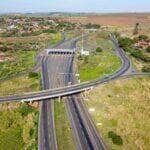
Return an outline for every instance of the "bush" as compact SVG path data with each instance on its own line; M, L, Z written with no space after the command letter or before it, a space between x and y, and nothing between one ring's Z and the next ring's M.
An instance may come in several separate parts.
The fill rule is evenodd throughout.
M133 39L134 43L137 43L139 41L139 37L134 37Z
M150 57L149 57L146 55L140 50L136 49L137 50L133 50L129 53L134 57L137 58L145 62L150 62Z
M18 112L21 113L22 116L24 117L33 112L35 110L29 106L25 103L23 104L18 108Z
M124 51L127 52L132 53L130 52L135 51L131 48L124 48Z
M84 58L84 63L88 63L89 62L89 58L90 57L86 56Z
M139 37L138 37L141 42L143 40L144 41L148 39L148 36L144 35L139 35Z
M39 74L34 72L30 72L28 75L29 78L38 78L39 76Z
M138 58L142 58L143 56L143 55L142 51L138 50L133 50L135 51L131 51L131 55L134 57Z
M150 52L150 47L149 45L146 49L147 52Z
M117 145L123 145L123 141L121 137L112 131L109 131L108 134L108 138L111 138L113 143Z
M113 33L118 39L120 37L120 33L116 31L114 31Z
M52 33L56 34L58 32L55 30L47 29L49 30L43 30L43 33Z
M96 24L89 23L85 25L85 28L88 29L99 29L100 27L100 25Z
M129 47L134 43L132 39L126 37L124 38L120 37L118 40L120 47L124 48Z
M102 48L101 47L97 47L96 50L96 52L102 52Z
M150 65L147 65L142 68L142 72L150 72Z

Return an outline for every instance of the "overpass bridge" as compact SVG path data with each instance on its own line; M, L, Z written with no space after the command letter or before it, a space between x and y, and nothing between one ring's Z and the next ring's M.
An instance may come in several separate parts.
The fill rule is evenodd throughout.
M92 81L79 84L73 85L71 85L67 87L63 87L55 89L46 90L42 91L29 93L17 95L15 95L4 97L0 97L0 103L9 102L25 101L37 101L49 99L61 97L66 96L83 92L92 88L97 85L109 82L110 81L111 81L123 76L125 72L127 72L131 65L131 63L127 56L124 53L119 47L117 42L114 39L112 40L116 48L116 50L122 62L121 68L116 72L113 74L108 76L101 79L97 79ZM74 49L70 51L70 49L47 49L47 53L50 54L67 54L65 53L73 54L75 53L75 49ZM149 74L145 74L148 76L149 76Z

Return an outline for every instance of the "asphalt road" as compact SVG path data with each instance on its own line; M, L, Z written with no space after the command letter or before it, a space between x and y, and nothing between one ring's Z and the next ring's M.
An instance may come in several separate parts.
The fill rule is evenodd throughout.
M65 73L67 67L69 63L70 65L70 60L72 60L72 55L64 55L52 54L47 56L43 59L42 66L42 74L43 88L45 89L49 89L56 88L62 86L64 86L64 82L65 76L61 73ZM49 100L47 100L41 102L40 110L39 129L39 149L42 150L50 150L48 149L57 150L58 148L57 143L55 130L54 113L54 102Z
M82 99L82 96L79 94L80 95L72 96L67 97L66 101L66 107L68 112L68 116L71 123L72 128L74 135L77 147L77 149L84 150L103 150L107 149L107 148L104 142L99 134L99 132L97 132L97 130L90 115L89 114L86 107L85 106Z
M51 89L63 86L65 86L65 80L66 76L63 75L65 74L62 74L66 72L69 65L72 61L73 55L69 54L65 55L55 54L51 54L47 55L45 54L42 59L42 77L43 89ZM38 141L38 146L39 150L56 150L58 149L56 135L55 131L54 112L54 102L49 100L45 100L47 101L42 101L40 104L40 113L39 122ZM55 48L61 48L65 47L62 45L65 43L68 43L64 46L67 48L70 48L71 42L66 42L64 38L63 40L56 45L55 44Z
M65 101L66 108L71 125L73 131L77 149L84 150L101 150L106 149L106 147L95 127L94 123L93 123L91 118L89 114L88 116L88 110L87 112L85 107L79 94L76 96L71 96L66 98ZM48 68L52 68L50 69L46 69L49 70L47 74L49 75L52 74L51 80L53 81L55 86L57 85L62 86L66 86L70 83L74 84L77 82L75 78L75 75L73 71L73 66L74 56L72 55L56 55L56 57L60 59L58 60L53 60L55 56L51 55L51 60L53 64L51 62L47 62L48 66ZM61 45L57 48L64 48L66 49L71 48L75 48L75 44L70 43L72 42L68 42L66 43ZM55 126L51 127L54 131L54 127ZM50 113L54 116L53 112ZM59 69L55 69L57 68L57 65ZM55 63L56 61L57 63L56 65ZM52 119L50 119L51 121L52 123ZM45 121L43 120L43 122L47 122ZM61 64L60 66L58 65Z
M83 102L81 94L79 94L72 96L67 96L69 97L65 98L65 103L67 112L71 125L73 131L77 149L82 150L103 150L107 149L105 144L97 131L93 121L86 108ZM71 82L73 84L77 83L77 81L74 72L74 67L73 62L70 68L68 68L67 72L69 73L66 79L66 85L67 83L67 82Z

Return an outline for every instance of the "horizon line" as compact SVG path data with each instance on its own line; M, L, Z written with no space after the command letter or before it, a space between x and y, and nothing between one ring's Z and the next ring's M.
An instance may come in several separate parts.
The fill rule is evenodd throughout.
M110 12L105 12L91 11L80 11L82 12L78 11L44 11L46 12L42 11L37 11L33 12L35 11L31 11L27 12L29 11L25 12L18 11L14 12L0 12L0 14L29 14L27 13L31 14L42 13L40 14L44 13L42 14L53 13L68 13L66 14L72 13L76 14L80 13L84 13L89 14L89 13L104 14L117 14L121 13L119 14L128 13L138 13L136 14L141 13L150 13L150 11L120 11L112 12L114 11Z

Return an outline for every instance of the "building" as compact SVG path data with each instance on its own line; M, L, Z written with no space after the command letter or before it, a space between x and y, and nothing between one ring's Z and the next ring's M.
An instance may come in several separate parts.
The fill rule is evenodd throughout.
M82 48L81 50L81 55L89 56L90 52L89 54L89 51L84 51Z

